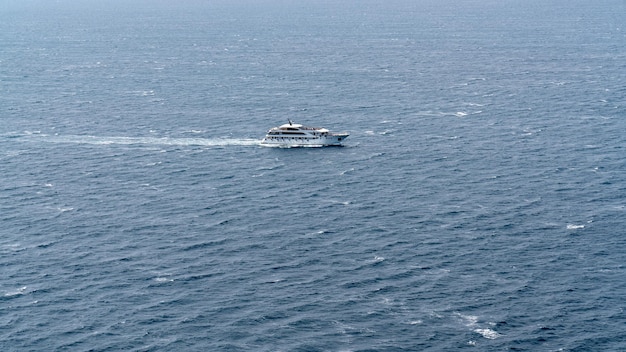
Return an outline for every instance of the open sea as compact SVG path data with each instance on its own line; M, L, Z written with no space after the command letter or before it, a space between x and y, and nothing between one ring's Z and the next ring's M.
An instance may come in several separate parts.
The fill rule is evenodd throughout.
M343 0L129 0L0 0L0 351L626 351L626 0ZM343 148L267 148L258 145L267 130L288 120L351 133Z

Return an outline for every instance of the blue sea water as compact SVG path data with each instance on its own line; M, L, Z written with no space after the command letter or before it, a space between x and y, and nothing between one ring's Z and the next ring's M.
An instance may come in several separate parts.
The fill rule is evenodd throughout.
M0 344L2 351L505 351L626 351L626 5L625 1L367 0L124 1L5 0L0 5ZM287 149L265 148L258 145L266 130L287 120L351 132L343 148Z

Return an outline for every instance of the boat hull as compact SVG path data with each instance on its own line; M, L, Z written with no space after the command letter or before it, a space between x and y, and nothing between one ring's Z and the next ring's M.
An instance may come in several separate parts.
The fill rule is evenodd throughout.
M262 140L261 144L262 146L292 148L293 147L341 147L343 142L348 136L348 134L336 134L334 135L315 138L278 137L267 137Z

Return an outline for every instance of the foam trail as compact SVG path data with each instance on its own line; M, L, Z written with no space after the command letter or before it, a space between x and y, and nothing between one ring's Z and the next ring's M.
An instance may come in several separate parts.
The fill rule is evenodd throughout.
M111 137L83 135L31 135L39 138L43 141L53 143L67 143L97 145L143 145L166 146L255 146L259 145L261 141L256 139L220 138L181 138L159 137Z

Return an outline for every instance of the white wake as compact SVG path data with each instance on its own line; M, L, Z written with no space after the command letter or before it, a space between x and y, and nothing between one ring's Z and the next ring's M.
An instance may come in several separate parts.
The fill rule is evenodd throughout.
M74 135L58 135L30 134L29 138L51 143L65 143L95 145L131 145L176 146L258 146L262 140L257 139L239 138L182 138L160 137L130 137L108 136Z

